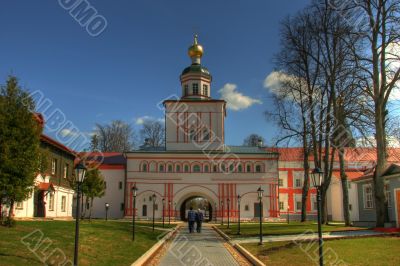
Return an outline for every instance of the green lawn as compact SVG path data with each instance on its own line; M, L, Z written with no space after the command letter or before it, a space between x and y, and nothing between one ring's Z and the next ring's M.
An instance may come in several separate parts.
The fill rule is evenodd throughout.
M400 265L400 237L369 237L367 238L362 238L335 240L324 241L324 253L325 265L361 265L365 266L370 265ZM297 265L295 266L315 265L318 261L318 242L305 242L298 244L291 242L276 242L274 243L267 243L262 246L255 244L243 244L244 247L256 256L267 265Z
M318 228L316 223L308 222L300 223L302 222L291 222L290 224L282 223L263 223L263 235L275 235L296 234L309 233L313 232L317 233ZM239 236L237 234L237 223L230 223L230 229L227 228L226 222L223 226L219 225L218 228L225 232L228 235L232 237L241 237L258 236L259 234L259 223L241 223L241 235ZM366 228L350 227L346 227L342 224L336 224L332 225L323 225L322 229L325 232L337 231L350 230L358 230Z
M45 265L40 261L47 256L50 257L46 260L47 265L58 265L64 254L68 260L73 261L75 221L18 221L16 228L9 228L0 226L0 265ZM79 261L80 265L129 265L147 251L153 244L157 242L157 237L166 232L157 230L153 233L151 228L141 227L137 227L136 232L136 241L132 243L132 227L131 223L120 221L110 221L92 220L92 222L84 221L80 223L80 244ZM61 259L51 261L57 256ZM49 244L48 250L44 251L47 244ZM48 255L54 252L52 256Z

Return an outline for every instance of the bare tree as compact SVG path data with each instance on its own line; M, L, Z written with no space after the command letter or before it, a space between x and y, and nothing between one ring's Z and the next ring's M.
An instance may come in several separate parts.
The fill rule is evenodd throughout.
M387 215L387 201L384 191L384 181L382 176L387 164L387 135L388 105L389 98L393 90L399 85L400 73L400 2L397 0L370 0L348 1L342 0L336 2L335 6L338 13L344 17L351 24L356 25L355 33L363 40L363 49L357 49L357 47L351 46L358 68L362 69L362 75L359 76L359 84L364 90L366 95L373 102L374 120L373 118L374 135L376 143L377 160L373 179L377 222L377 226L383 226Z
M165 128L163 124L159 121L155 120L145 120L140 131L140 134L143 142L146 146L151 147L161 147L165 145Z
M108 124L103 125L99 124L96 124L96 129L92 137L91 145L93 150L94 147L103 152L126 152L132 150L134 147L134 132L131 126L124 122L119 120L115 120Z
M262 146L264 142L265 144L265 139L261 136L257 134L250 134L249 136L245 138L243 142L243 146L247 146L256 147L261 145Z

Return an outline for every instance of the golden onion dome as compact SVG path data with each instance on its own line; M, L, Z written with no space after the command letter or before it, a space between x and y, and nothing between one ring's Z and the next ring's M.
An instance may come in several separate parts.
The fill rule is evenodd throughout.
M191 58L196 57L202 57L203 53L203 47L199 44L198 43L198 37L196 34L194 37L194 41L193 45L189 47L188 52L188 54Z

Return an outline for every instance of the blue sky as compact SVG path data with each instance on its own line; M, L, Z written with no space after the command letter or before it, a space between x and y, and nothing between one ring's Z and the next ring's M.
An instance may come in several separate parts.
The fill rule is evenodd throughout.
M220 88L224 88L225 96L242 104L234 110L228 110L226 122L226 144L240 145L249 133L257 133L265 137L268 144L278 133L276 127L263 116L264 111L271 107L267 90L263 85L265 77L274 70L273 56L279 49L279 24L281 20L306 6L310 2L305 0L255 1L234 0L228 1L173 1L93 0L88 2L107 20L107 27L99 36L93 37L55 0L32 1L28 0L2 0L0 6L0 63L1 85L10 73L19 77L22 86L31 91L39 90L51 101L53 110L58 109L62 111L67 121L71 121L81 132L89 133L96 123L106 123L117 118L131 123L138 129L137 120L142 117L160 118L164 114L156 107L159 101L171 95L180 93L179 75L183 69L191 63L186 50L192 42L193 33L197 33L205 51L202 61L214 77L211 89L213 98L221 98ZM55 132L46 131L53 137ZM250 103L247 107L242 101Z

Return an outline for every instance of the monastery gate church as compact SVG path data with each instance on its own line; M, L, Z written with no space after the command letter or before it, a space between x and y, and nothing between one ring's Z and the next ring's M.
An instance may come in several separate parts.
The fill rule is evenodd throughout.
M195 36L193 45L187 51L193 63L183 70L180 78L182 93L181 99L164 100L165 115L166 141L165 147L159 148L152 148L145 144L139 150L126 153L126 168L124 216L131 217L133 213L133 199L132 188L135 184L138 189L136 201L137 218L151 219L153 214L153 205L156 219L160 219L164 215L165 219L185 219L187 211L190 207L201 208L205 213L207 219L219 220L223 217L230 217L234 220L238 215L238 195L241 195L241 218L250 220L259 217L259 203L257 190L260 186L264 191L262 202L262 217L278 217L278 153L267 151L261 147L227 146L224 141L225 137L224 123L226 115L226 102L223 100L211 99L212 77L209 71L201 63L203 49Z

